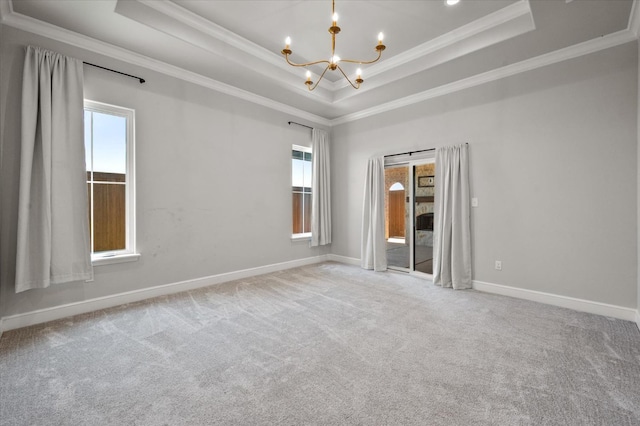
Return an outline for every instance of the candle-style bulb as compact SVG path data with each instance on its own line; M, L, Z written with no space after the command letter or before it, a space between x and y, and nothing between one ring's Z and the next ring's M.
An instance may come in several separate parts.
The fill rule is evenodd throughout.
M337 13L333 13L332 18L332 20L334 24L335 25L338 19L338 15Z
M290 37L286 37L285 42L285 48L287 49L289 48L291 43L291 39Z
M383 41L384 37L383 33L381 31L378 35L378 41L381 43Z
M362 72L360 68L359 67L356 71L357 78L360 79L362 78Z
M306 77L307 81L311 81L311 73L308 69L306 72Z

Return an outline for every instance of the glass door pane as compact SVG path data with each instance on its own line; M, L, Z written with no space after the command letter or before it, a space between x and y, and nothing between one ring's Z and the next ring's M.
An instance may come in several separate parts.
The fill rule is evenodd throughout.
M414 173L414 216L415 220L414 233L414 264L413 270L429 274L433 274L433 247L434 213L435 177L435 163L431 162L426 164L417 165L413 167Z
M410 269L410 235L409 231L411 224L409 213L410 188L409 183L409 166L399 166L397 167L390 167L385 169L385 232L387 248L387 262L389 267L396 269Z

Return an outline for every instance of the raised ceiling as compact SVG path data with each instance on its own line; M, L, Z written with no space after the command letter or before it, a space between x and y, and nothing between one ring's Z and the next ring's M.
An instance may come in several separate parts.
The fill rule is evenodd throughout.
M334 124L369 115L563 59L634 40L638 33L633 27L635 9L633 0L461 0L456 6L446 6L444 0L408 1L336 1L341 32L337 37L336 53L343 58L365 59L374 58L377 32L385 32L386 49L380 62L363 67L365 83L356 91L337 73L329 73L314 92L309 92L304 84L304 70L287 65L280 54L286 35L292 38L293 59L299 61L329 59L331 0L308 1L102 0L0 0L0 16L2 23L46 35L67 42L77 36L76 45L100 50L108 56L145 66L321 123ZM355 67L345 66L345 70L353 77ZM315 81L322 69L314 68Z

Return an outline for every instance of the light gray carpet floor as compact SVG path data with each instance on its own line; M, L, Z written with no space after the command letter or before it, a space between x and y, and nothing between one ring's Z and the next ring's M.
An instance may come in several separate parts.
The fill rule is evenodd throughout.
M336 263L325 263L275 273L92 313L5 333L0 341L0 425L173 425L226 424L344 425L640 425L640 333L634 323L479 292L442 289L427 281L401 273L375 273Z

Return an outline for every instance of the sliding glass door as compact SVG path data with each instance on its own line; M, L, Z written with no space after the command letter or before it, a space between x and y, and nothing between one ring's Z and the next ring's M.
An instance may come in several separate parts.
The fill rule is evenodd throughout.
M411 260L410 253L410 226L411 222L409 214L410 210L410 187L409 166L385 167L385 232L387 248L387 262L389 267L409 270Z
M413 166L414 197L413 212L414 224L413 231L414 253L413 270L429 274L433 274L433 243L434 221L435 174L435 163L432 162Z
M435 164L433 159L422 159L385 167L385 232L387 248L387 260L389 268L411 272L419 272L429 274L433 274L433 237L435 182Z

